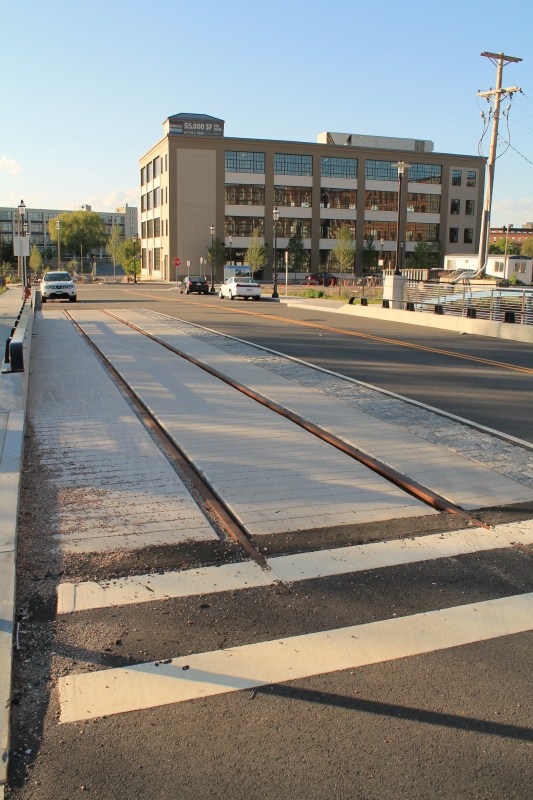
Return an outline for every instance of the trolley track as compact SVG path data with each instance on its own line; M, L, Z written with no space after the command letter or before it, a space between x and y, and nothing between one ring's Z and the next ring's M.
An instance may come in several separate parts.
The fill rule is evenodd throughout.
M150 340L235 390L282 417L353 459L395 486L435 510L459 517L464 525L481 527L487 529L492 527L427 487L309 420L186 352L176 347L130 321L125 320L107 309L101 312ZM76 322L69 312L65 312L104 363L110 372L139 410L143 422L150 430L155 431L168 458L176 463L187 476L207 507L234 541L239 543L256 562L265 568L267 563L251 540L247 531L235 518L221 497L217 496L213 490L179 446L159 423L142 400L105 355Z

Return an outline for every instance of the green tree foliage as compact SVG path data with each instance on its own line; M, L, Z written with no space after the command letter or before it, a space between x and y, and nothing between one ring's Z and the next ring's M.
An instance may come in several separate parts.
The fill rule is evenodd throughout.
M296 232L289 239L287 245L289 270L293 272L300 272L305 271L308 262L307 253L304 246L304 242L301 233L301 223L297 223Z
M489 254L505 254L506 250L506 237L504 236L489 245ZM519 255L522 251L520 245L512 241L508 237L507 242L507 255Z
M527 238L522 244L521 250L521 254L526 256L533 257L533 238Z
M374 241L374 237L370 235L370 238L365 240L363 252L363 263L365 271L374 269L377 265L378 259L378 255L375 248Z
M119 256L119 260L126 275L140 275L140 243L133 238L123 240Z
M30 268L34 273L38 274L41 269L43 261L42 256L39 250L36 245L33 245L30 252L29 260L29 264Z
M5 263L15 263L16 259L13 252L13 244L10 242L3 241L0 236L0 262Z
M60 237L61 247L72 253L79 251L81 264L83 264L83 254L87 255L94 249L104 246L107 240L106 229L98 213L86 211L77 211L73 212L66 212L59 215L60 225ZM52 241L57 242L58 234L56 226L56 219L50 219L49 224L49 233Z
M418 241L413 252L410 257L408 263L409 267L417 269L434 269L442 267L442 247L440 241L434 242Z
M355 256L356 248L354 239L349 225L344 225L339 228L337 235L338 245L331 251L338 269L342 273L355 272Z
M113 223L111 230L111 232L107 239L106 249L110 256L113 264L114 270L120 262L123 249L124 237L119 226Z
M267 263L267 257L264 242L260 241L258 229L254 228L248 249L246 253L246 263L251 267L252 277L259 270L264 268Z
M214 269L215 279L219 279L226 259L226 252L224 242L218 238L214 238L212 247L208 247L208 263L209 269Z

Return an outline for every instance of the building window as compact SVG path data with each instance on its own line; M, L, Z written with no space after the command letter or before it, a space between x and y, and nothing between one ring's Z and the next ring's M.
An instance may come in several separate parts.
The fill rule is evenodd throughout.
M157 209L160 205L160 189L161 188L157 187L153 189L153 207Z
M351 178L357 178L357 159L352 158L330 157L321 157L321 176L326 177Z
M409 241L437 242L439 238L440 230L439 224L433 223L414 223L408 222L406 228L406 240Z
M281 217L278 222L277 229L277 233L278 237L284 237L289 238L296 235L300 235L303 238L311 238L311 219L304 219Z
M459 229L457 228L450 228L449 233L449 242L452 243L457 243L458 241L459 233Z
M474 215L475 211L475 201L473 200L468 200L468 198L465 202L465 214L468 215Z
M146 239L147 238L146 234L147 230L146 221L143 221L141 224L141 237L142 239Z
M264 234L264 217L250 217L226 216L225 221L225 236L242 237L251 237L256 229L258 236L262 237Z
M153 177L155 178L159 177L160 173L160 159L161 158L157 157L153 160Z
M377 221L366 220L364 223L364 239L367 240L372 239L378 242L382 240L387 241L396 241L397 237L397 221Z
M293 207L311 207L311 189L307 187L274 186L274 205L278 206Z
M146 210L151 210L152 206L152 193L150 190L146 195Z
M376 191L365 191L365 209L379 211L397 211L398 199L398 192Z
M441 196L437 195L421 193L414 193L408 192L407 209L409 212L420 213L440 213L441 205Z
M146 166L146 181L147 183L152 181L152 162L149 162Z
M232 184L226 184L225 189L225 203L228 205L253 205L264 206L265 202L265 189L264 185Z
M320 239L337 239L339 230L344 227L348 226L351 234L355 241L356 231L356 220L326 219L322 219L320 227Z
M460 200L458 199L452 199L451 202L450 208L450 212L452 215L456 215L460 214Z
M265 173L265 153L259 152L251 152L225 151L225 170L228 172L237 172L263 174Z
M147 237L148 239L153 238L153 221L154 220L151 219L147 220Z
M141 212L144 212L146 209L146 195L141 195Z
M477 182L477 172L474 170L468 170L466 176L466 183L467 187L475 187Z
M462 182L462 171L457 169L453 169L455 170L452 170L452 181L451 181L453 186L461 186Z
M464 231L464 243L467 244L472 244L473 242L473 229L471 228L465 228Z
M514 271L521 274L525 274L526 268L526 263L524 262L517 262L515 265Z
M274 157L274 173L284 175L312 176L313 172L313 163L312 156L303 155L283 154L276 153Z
M434 164L425 164L415 163L410 165L407 174L408 180L412 182L430 184L442 184L442 166Z
M154 237L159 237L160 235L160 218L154 218L153 222L154 224L153 231L154 229Z
M140 171L140 183L142 187L145 183L146 171L144 166Z
M503 273L504 271L504 267L505 265L503 261L495 261L494 266L494 271L497 273Z
M382 161L368 159L366 162L365 171L365 177L369 180L378 180L397 181L398 177L397 168L393 165L398 162Z
M323 187L321 190L321 197L320 202L321 208L339 208L356 210L357 192L355 189L351 190L343 189L327 188Z
M160 248L156 247L155 249L154 247L154 269L159 270L160 268Z

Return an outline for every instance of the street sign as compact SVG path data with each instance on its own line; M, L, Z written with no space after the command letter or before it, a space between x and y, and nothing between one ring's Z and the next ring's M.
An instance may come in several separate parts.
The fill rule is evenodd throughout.
M173 259L173 263L175 267L179 267L181 264L181 259L178 257L177 257Z

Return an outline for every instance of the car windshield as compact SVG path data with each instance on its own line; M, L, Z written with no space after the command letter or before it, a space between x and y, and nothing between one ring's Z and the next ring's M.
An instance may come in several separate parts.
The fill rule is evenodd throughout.
M53 272L45 274L44 279L46 282L53 281L70 281L72 276L67 272Z
M247 277L242 277L244 278L238 278L234 279L236 280L240 283L256 283L252 279Z
M200 282L204 281L204 278L199 276L191 276L187 278L189 279L187 280L195 282Z

